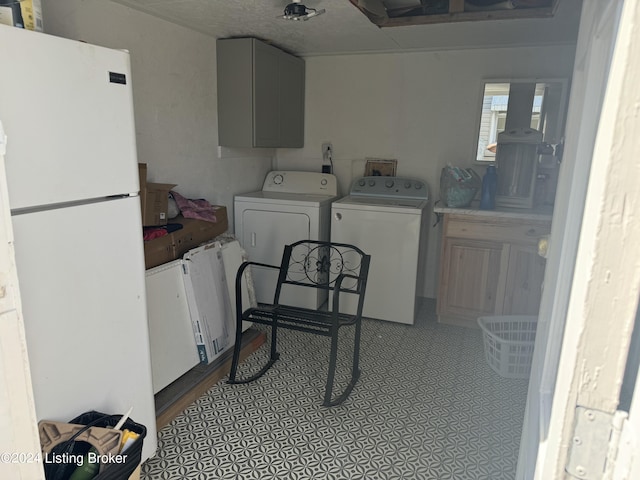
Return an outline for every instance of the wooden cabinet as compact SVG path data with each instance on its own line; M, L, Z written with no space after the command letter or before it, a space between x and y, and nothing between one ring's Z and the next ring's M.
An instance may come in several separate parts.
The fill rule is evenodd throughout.
M537 252L537 246L531 246L513 244L509 245L509 257L506 274L506 286L502 314L537 314L541 297L545 266L545 259L539 256Z
M231 147L275 147L298 148L304 145L304 95L305 65L303 60L254 38L239 38L235 39L218 39L217 44L217 73L218 125L219 145Z
M439 322L475 327L478 317L488 315L525 314L537 314L539 305L546 261L537 254L537 240L550 232L551 220L536 220L473 215L445 214L445 220L440 265L440 277L437 306Z

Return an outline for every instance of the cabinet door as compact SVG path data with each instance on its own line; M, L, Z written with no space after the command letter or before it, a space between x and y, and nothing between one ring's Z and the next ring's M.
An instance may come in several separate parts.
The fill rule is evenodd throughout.
M279 120L280 115L279 86L279 59L284 53L274 47L255 40L254 45L254 84L253 122L254 147L278 147L280 127Z
M444 238L444 244L438 303L438 314L443 321L469 326L475 326L476 319L483 315L492 315L500 311L504 301L505 281L506 275L502 274L506 268L509 255L509 245L495 242L454 238Z
M217 71L218 127L219 145L231 147L279 147L298 148L304 145L304 93L305 65L304 60L286 53L268 44L252 38L238 38L236 39L217 39Z
M305 65L304 60L281 52L279 62L280 76L279 80L280 116L279 120L280 124L280 141L279 146L287 148L300 148L304 146L304 95Z
M285 245L290 244L301 239L310 238L310 217L305 213L283 212L246 209L242 214L243 234L241 241L251 261L274 265L280 265ZM261 303L273 303L278 274L278 270L253 266L252 272L257 301ZM289 288L284 288L281 295L282 303L310 308L317 308L317 292L310 288L293 290Z
M253 59L253 40L248 38L240 39L218 39L217 44L217 91L218 113L218 129L219 145L233 147L253 147Z
M510 248L509 260L506 277L506 287L502 314L521 314L534 315L538 313L541 296L546 259L539 257L536 246L518 245L513 244Z

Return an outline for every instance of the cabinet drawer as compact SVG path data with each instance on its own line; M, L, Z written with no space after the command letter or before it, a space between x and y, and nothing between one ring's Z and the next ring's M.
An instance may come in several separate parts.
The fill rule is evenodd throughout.
M514 243L537 244L539 238L549 234L551 227L550 222L533 222L529 220L524 223L511 220L506 220L486 219L480 222L476 216L471 221L467 218L454 218L449 218L446 224L445 235L447 237L478 239L508 243Z

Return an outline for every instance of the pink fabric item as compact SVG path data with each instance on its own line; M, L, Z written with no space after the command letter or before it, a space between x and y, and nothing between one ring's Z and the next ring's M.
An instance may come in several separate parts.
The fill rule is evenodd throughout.
M156 228L146 228L144 229L143 240L146 241L152 240L158 238L168 235L168 231L163 227L160 227Z
M217 218L215 214L215 207L207 201L203 199L192 200L184 197L175 191L171 191L170 193L174 199L183 216L187 218L202 220L217 223Z

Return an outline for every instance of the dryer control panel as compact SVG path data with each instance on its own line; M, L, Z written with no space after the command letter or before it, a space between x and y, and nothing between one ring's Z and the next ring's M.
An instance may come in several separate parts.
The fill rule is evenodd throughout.
M331 174L312 172L284 171L273 171L268 173L265 179L262 190L264 192L274 192L299 194L318 195L337 196L337 180L335 176Z
M351 185L350 196L368 196L383 197L406 198L428 200L428 188L425 182L417 179L404 177L372 176L355 179Z

